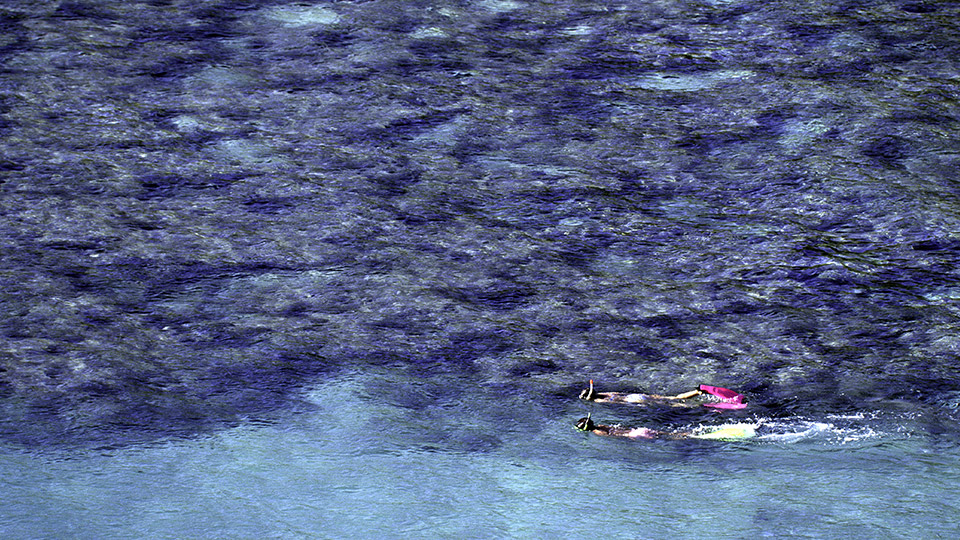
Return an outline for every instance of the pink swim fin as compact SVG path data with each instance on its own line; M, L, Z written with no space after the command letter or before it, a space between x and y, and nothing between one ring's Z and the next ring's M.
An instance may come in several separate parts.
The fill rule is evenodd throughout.
M702 405L705 407L720 409L741 409L746 408L747 404L743 402L744 396L732 390L725 388L707 385L699 385L699 390L720 398L721 402L707 403Z

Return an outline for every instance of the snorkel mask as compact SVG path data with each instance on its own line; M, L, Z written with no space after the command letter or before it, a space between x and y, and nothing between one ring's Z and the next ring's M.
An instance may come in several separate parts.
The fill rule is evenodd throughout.
M594 429L595 425L591 419L589 412L587 417L582 418L577 422L576 427L578 430L588 432L586 431L591 431Z

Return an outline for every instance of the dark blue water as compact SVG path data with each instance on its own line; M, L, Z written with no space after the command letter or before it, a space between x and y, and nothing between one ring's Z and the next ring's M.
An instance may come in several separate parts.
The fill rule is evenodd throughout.
M344 522L373 536L398 515L435 516L401 529L405 534L464 537L461 522L437 513L443 499L459 492L457 462L479 475L472 491L522 493L525 482L546 486L539 503L514 515L519 495L462 523L497 522L478 536L557 536L556 522L588 502L568 488L585 481L572 459L612 483L650 452L676 482L697 478L720 460L732 493L752 493L730 536L769 534L828 515L809 536L832 536L864 526L873 536L890 535L906 504L935 537L951 531L930 524L956 505L940 479L957 475L960 261L958 170L958 6L945 1L396 2L63 1L7 2L0 9L0 429L6 458L27 479L2 484L24 504L2 526L25 537L87 533L112 522L117 538L137 532L131 516L150 506L174 514L192 506L180 491L108 512L140 485L159 487L183 466L203 471L179 481L210 502L293 500L303 494L210 488L250 480L222 463L232 456L276 479L271 455L309 456L288 474L315 476L342 461L358 475L344 489L361 497L317 501L308 509L368 517ZM668 429L742 420L832 426L802 443L696 448L591 440L568 428L589 409L598 420ZM574 399L590 378L604 389L678 393L705 382L743 390L752 408L732 419L708 412L588 408ZM678 523L717 520L736 503L732 496L719 506L629 506L630 496L607 492L628 515L623 536L683 535ZM242 537L274 531L282 510L249 515L245 502L209 526ZM438 476L438 488L407 505L405 483L389 484L398 470ZM25 509L77 505L76 528L59 530ZM794 475L793 482L847 475L777 492L772 472L757 473L757 454ZM477 471L510 471L516 455L541 456L540 474L504 480ZM280 536L336 536L343 531L304 518ZM889 499L880 478L899 471L916 489ZM123 475L152 462L170 463L143 484ZM145 522L148 536L184 536L169 520ZM389 458L368 463L343 447L388 449ZM868 485L865 508L833 489ZM808 501L828 496L839 501L820 513ZM98 469L122 475L100 484L89 475ZM550 503L563 511L535 522ZM478 502L466 496L453 514Z

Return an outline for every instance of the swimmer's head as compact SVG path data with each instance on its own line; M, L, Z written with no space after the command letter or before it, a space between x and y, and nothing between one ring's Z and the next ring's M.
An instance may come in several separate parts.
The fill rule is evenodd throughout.
M585 400L590 401L594 399L595 395L593 382L592 378L589 383L589 388L584 390L580 393L579 398Z
M576 424L576 429L583 431L592 431L596 426L592 420L589 415L586 417L584 417L578 420Z

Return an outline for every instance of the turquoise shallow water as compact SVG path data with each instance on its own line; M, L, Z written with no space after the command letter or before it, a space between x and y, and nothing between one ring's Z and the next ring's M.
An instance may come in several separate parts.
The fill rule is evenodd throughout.
M331 380L304 393L298 411L272 423L251 422L204 437L109 450L34 454L5 447L1 455L4 473L0 488L0 529L7 538L584 538L601 532L606 538L733 538L762 537L953 538L959 529L952 517L960 511L960 466L955 443L915 432L910 418L891 415L826 415L818 419L766 419L789 431L804 432L793 439L774 441L636 441L601 438L574 431L571 423L587 406L573 401L556 417L527 416L497 433L497 440L459 451L444 441L443 432L485 432L484 407L517 407L519 400L480 393L443 414L439 425L427 420L431 411L412 412L369 394L378 376L353 374Z

